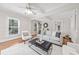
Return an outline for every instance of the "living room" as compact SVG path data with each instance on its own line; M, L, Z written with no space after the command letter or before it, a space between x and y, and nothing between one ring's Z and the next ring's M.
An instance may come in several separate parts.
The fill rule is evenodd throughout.
M32 38L32 40L38 38L40 38L37 42L39 41L40 44L45 41L45 46L48 45L48 47L50 46L48 44L50 43L51 47L52 47L51 50L52 53L48 53L51 51L48 52L48 49L47 50L43 48L43 50L46 50L48 56L49 55L55 55L72 54L78 54L78 52L76 52L78 49L79 45L78 34L79 28L78 24L79 20L78 21L79 14L78 16L79 12L78 13L79 9L79 4L77 3L71 3L73 4L69 3L1 3L0 6L0 25L1 23L0 28L1 28L0 31L0 43L1 41L0 48L1 54L3 55L7 54L6 55L10 54L8 55L17 55L21 54L22 56L22 54L27 55L40 55L38 54L46 55L45 51L42 51L41 48L35 47L34 43L32 42L31 41L32 50L31 48L27 46L31 40ZM27 33L29 33L29 37L28 35ZM74 47L76 48L75 50ZM73 45L72 43L73 41ZM74 46L78 46L76 47ZM71 48L71 52L70 50ZM27 37L24 37L25 36ZM67 46L68 45L70 46ZM28 48L25 48L26 47ZM26 49L28 50L25 50ZM67 49L69 50L66 50Z

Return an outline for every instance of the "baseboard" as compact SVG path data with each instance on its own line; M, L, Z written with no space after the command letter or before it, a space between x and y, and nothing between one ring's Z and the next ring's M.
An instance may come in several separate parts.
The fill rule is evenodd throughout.
M17 38L21 38L21 36L17 36L17 37L10 38L8 39L4 39L0 40L0 43L7 42L5 41L13 40Z

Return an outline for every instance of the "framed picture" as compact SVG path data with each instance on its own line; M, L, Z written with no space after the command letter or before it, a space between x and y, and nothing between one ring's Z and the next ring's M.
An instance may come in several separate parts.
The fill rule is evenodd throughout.
M45 29L46 28L48 27L48 23L44 23L43 25Z

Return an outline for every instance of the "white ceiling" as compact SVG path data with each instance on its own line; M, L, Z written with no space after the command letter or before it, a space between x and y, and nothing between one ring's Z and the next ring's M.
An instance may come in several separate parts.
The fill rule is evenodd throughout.
M25 10L26 4L22 3L1 3L0 6L1 7L6 10L12 11L15 12L22 14L26 13L25 12ZM22 7L22 8L21 9L21 7Z
M63 3L30 3L30 7L33 8L33 12L34 11L38 14L40 14L40 16L46 15L50 17L49 18L51 17L49 15L59 12L60 12L61 9L61 11L69 8L69 9L72 8L76 8L76 6L79 7L79 4L75 3L77 4L73 4ZM27 5L29 4L26 3L0 3L0 7L4 8L6 11L6 9L11 11L19 13L23 15L25 15L26 4Z
M36 6L41 9L45 12L47 12L51 10L52 8L52 10L62 6L67 5L63 3L40 3L38 4L32 4L32 6Z

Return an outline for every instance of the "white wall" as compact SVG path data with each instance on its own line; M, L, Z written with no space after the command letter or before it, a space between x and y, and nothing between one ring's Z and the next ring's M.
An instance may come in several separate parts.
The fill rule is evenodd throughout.
M75 22L75 9L70 10L68 11L64 11L62 15L60 13L59 16L55 16L53 20L52 19L52 24L55 24L55 21L61 21L62 22L62 26L61 29L62 33L69 34L71 37L73 42L79 43L79 9L77 8L76 22L76 25ZM53 26L53 32L55 30L55 26ZM65 13L64 14L64 12L65 12Z
M62 17L60 18L59 16L58 18L54 18L52 21L52 31L56 31L55 27L56 29L55 24L57 22L61 22L60 27L61 25L61 32L65 33L70 34L70 19L66 17Z
M67 14L63 14L65 15L55 16L54 18L53 14L51 19L48 18L44 19L42 17L42 23L46 23L45 22L49 24L49 28L51 32L57 31L56 30L56 26L54 25L58 22L61 22L61 32L66 34L70 34L71 32L70 33L71 29L71 18L68 17ZM66 10L66 12L67 12L67 11ZM64 16L66 17L63 17Z
M79 43L79 8L77 11L77 18L76 23L77 35L77 43Z
M79 19L79 15L77 16L77 25L75 25L75 9L67 10L67 11L65 11L59 14L59 15L57 15L55 17L52 15L52 19L50 21L44 20L47 21L49 24L50 29L52 29L53 33L56 29L55 29L56 27L55 27L55 22L60 21L61 22L61 31L63 36L69 34L71 37L72 38L73 42L79 42L78 38L79 39L78 33L79 34L79 20L78 19ZM77 30L78 32L76 33L75 26L77 26ZM63 35L63 34L65 34ZM79 14L79 13L78 13ZM48 19L49 20L49 19Z
M26 17L14 12L5 10L0 10L0 42L6 41L12 39L10 38L15 38L13 37L9 37L8 32L8 17L14 17L19 19L20 21L20 34L14 37L17 37L21 35L21 31L26 30L30 31L30 22L29 18Z

